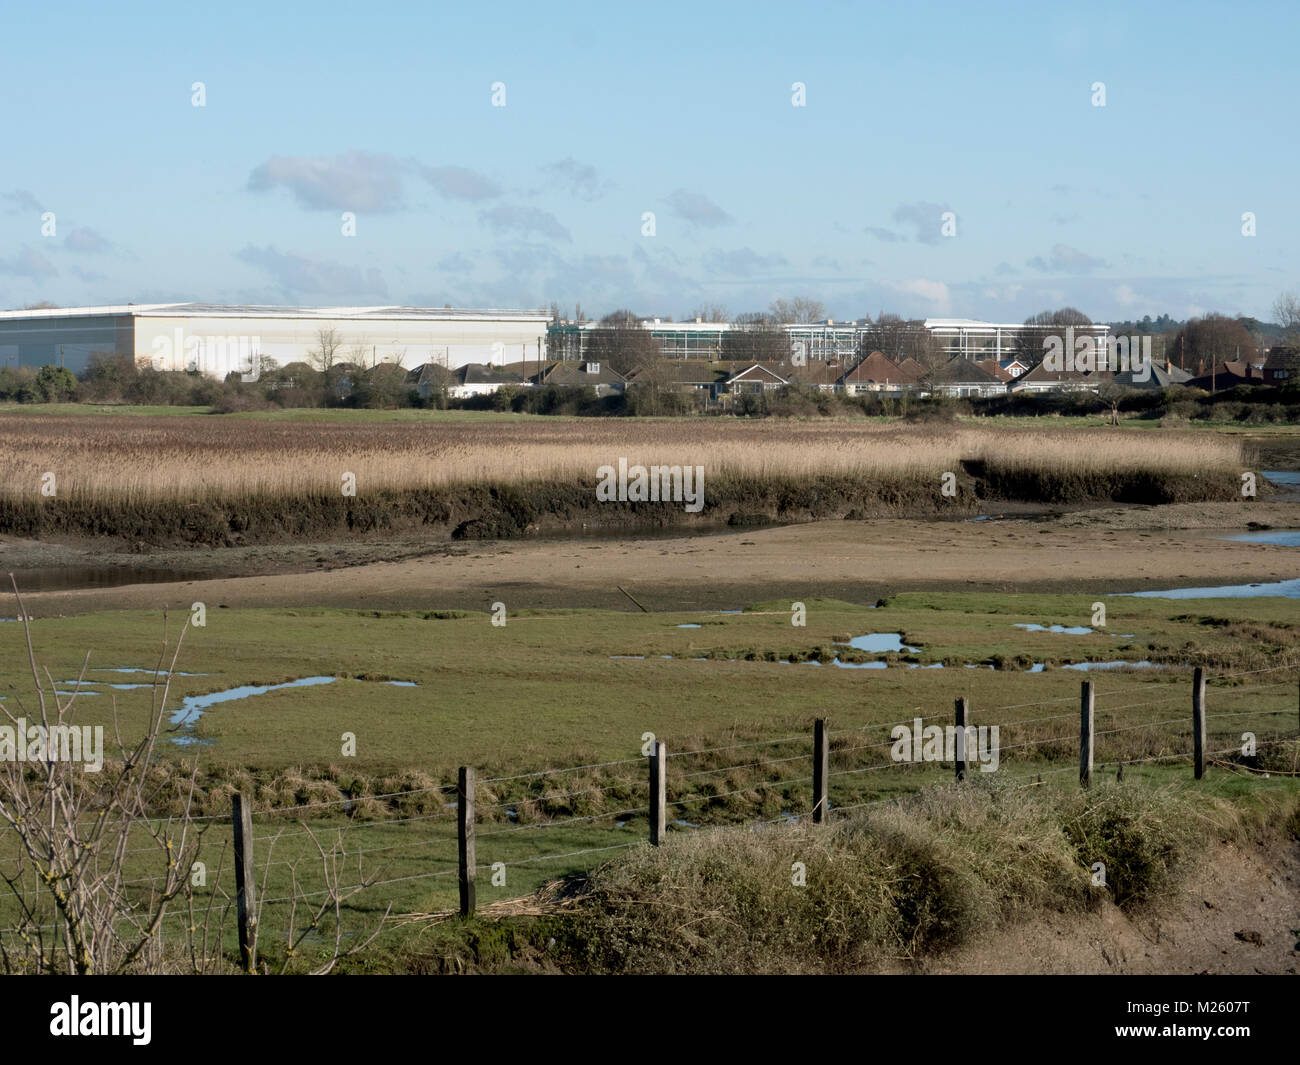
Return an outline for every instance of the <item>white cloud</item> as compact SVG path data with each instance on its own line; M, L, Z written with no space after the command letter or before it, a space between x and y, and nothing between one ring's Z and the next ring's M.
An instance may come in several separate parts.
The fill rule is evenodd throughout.
M387 286L380 271L374 268L363 269L357 266L313 259L291 252L281 252L271 246L260 248L248 245L236 254L237 258L267 272L286 295L293 297L300 295L320 296L350 300L368 296L387 298Z
M402 176L403 164L390 155L352 151L330 157L289 157L276 155L254 169L249 177L248 188L254 191L267 191L281 186L290 191L300 206L313 210L342 210L380 212L398 210L402 205Z
M704 194L678 188L665 199L673 213L692 225L710 228L731 224L734 220L726 211Z
M555 240L572 241L568 231L552 213L536 208L503 204L480 212L478 216L480 222L496 232L524 236L534 233Z
M933 305L936 310L946 311L950 305L950 293L947 285L942 282L925 279L911 279L907 280L886 282L887 287L899 293L917 298Z
M460 166L445 166L441 167L420 167L420 173L444 198L474 201L494 198L501 195L501 188L489 178L475 171Z

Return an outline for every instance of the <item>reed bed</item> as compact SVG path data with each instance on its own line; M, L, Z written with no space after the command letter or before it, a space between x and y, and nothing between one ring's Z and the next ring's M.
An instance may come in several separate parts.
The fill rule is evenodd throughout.
M338 495L344 473L355 475L358 494L537 483L595 485L597 468L618 463L704 466L708 483L805 483L825 478L898 483L967 470L1015 486L1047 479L1074 492L1117 477L1143 476L1157 480L1207 479L1224 486L1238 477L1246 461L1240 441L1197 433L1135 434L1101 430L1016 430L850 423L699 421L531 421L445 425L293 423L195 418L0 417L0 500L39 501L46 474L54 473L57 497L86 504L203 501Z

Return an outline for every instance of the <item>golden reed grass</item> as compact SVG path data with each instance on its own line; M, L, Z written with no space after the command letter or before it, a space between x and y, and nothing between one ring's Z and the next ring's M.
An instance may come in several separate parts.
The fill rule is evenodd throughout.
M292 422L185 417L0 416L0 498L38 500L44 475L54 473L57 497L90 503L337 495L344 473L355 474L358 493L536 482L595 483L597 468L625 457L631 464L702 465L713 483L737 479L800 481L823 477L877 479L937 476L974 460L989 469L1085 479L1135 473L1174 477L1241 472L1245 458L1239 441L1196 433L1140 433L1112 430L1022 430L919 426L874 423L705 420L532 420L448 424Z

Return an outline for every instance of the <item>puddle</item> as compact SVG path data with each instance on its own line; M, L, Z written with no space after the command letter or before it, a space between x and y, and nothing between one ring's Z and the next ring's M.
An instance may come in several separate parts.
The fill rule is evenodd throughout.
M175 726L193 725L203 713L212 706L278 690L300 687L307 687L333 683L339 678L332 676L311 676L279 684L266 686L248 685L240 686L204 695L190 696L183 699L181 707L171 713L170 723Z
M1278 582L1210 587L1202 587L1128 593L1113 593L1113 597L1134 597L1180 599L1233 598L1264 597L1274 596L1292 598L1300 598L1300 578Z
M124 566L120 567L43 567L15 570L13 574L20 590L25 593L118 587L135 584L176 583L246 575L239 572L222 573L213 571L179 570Z
M1058 634L1085 635L1098 633L1110 636L1115 639L1133 639L1135 634L1113 634L1083 626L1064 626L1057 624L1049 626L1033 623L1015 623L1014 627L1018 627L1030 631L1037 631L1054 633Z
M700 623L686 623L677 625L677 628L682 629L698 629L702 627Z
M1293 530L1289 531L1265 532L1248 533L1218 538L1224 540L1242 542L1266 544L1295 547L1300 547L1300 531Z
M110 672L130 674L137 673L152 674L156 673L160 676L167 676L169 671L132 667L92 667L88 672ZM200 677L210 675L205 673L192 673L180 671L175 671L173 676Z
M854 649L874 653L897 652L917 652L920 648L904 645L901 641L901 633L870 633L864 635L851 638L848 645Z
M153 683L111 683L100 681L83 681L80 685L82 691L86 692L89 688L105 686L115 690L131 690L153 688ZM60 686L77 687L77 680L70 680L65 682L59 682Z
M1276 471L1264 470L1263 475L1267 480L1276 484L1285 485L1300 486L1300 471Z
M169 722L174 727L192 727L203 713L214 706L284 689L320 686L336 682L339 678L332 676L311 676L272 685L243 685L203 695L189 696L183 699L180 707L170 713ZM180 745L210 744L213 740L201 740L191 735L171 736L171 741ZM384 683L416 687L414 682L403 681L395 682L389 681Z
M390 680L383 683L393 686L413 688L419 686L416 682L397 680Z

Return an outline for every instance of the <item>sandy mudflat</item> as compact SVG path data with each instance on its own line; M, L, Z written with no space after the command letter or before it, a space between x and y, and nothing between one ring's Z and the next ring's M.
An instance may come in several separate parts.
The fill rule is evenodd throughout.
M824 522L704 536L641 540L499 541L427 546L428 554L408 558L420 545L386 545L378 554L398 560L348 565L367 556L365 544L352 544L331 554L333 569L32 594L27 603L36 617L107 609L177 607L198 600L235 607L316 605L386 609L485 608L499 599L510 609L589 606L636 609L617 587L621 585L649 609L725 609L766 598L832 596L863 603L904 590L961 590L1119 592L1178 586L1232 584L1300 578L1300 548L1230 542L1216 538L1246 529L1249 521L1276 529L1300 529L1300 503L1260 503L1100 509L1050 518L944 522L901 520ZM7 568L55 562L59 548L11 542L0 546ZM310 556L320 558L315 547L303 545L302 563ZM237 572L241 559L233 557L218 561ZM281 567L292 565L291 552L278 559Z

